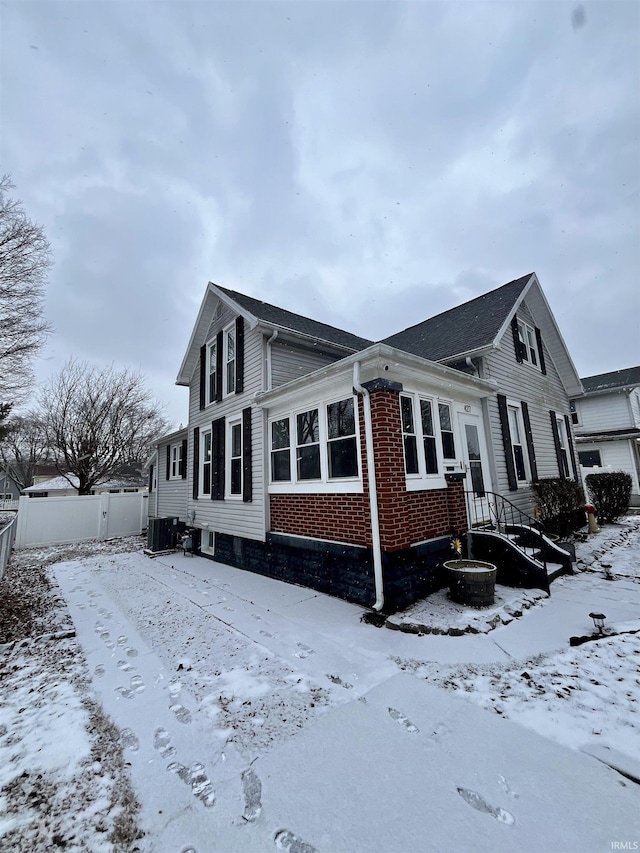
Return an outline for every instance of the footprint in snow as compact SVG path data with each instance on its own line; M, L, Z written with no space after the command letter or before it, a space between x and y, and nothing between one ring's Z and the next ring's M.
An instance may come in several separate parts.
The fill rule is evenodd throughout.
M138 652L136 648L128 647L124 649L127 656L132 658L138 656Z
M391 717L404 727L408 732L414 733L418 733L419 731L418 727L413 724L403 713L393 708L389 707L388 711Z
M122 646L126 644L127 642L127 637L123 635L122 635L117 638L117 644L118 646Z
M99 677L100 677L104 676L105 672L105 666L101 664L98 664L94 669L94 676Z
M117 663L118 668L125 672L131 671L134 667L128 662L123 660L119 660Z
M126 687L119 687L115 688L115 692L116 692L122 697L120 698L130 699L134 698L134 692Z
M235 609L231 607L225 606L224 605L223 609L228 612L235 612Z
M259 631L260 635L264 636L268 638L273 638L273 635L267 631L261 630Z
M297 643L297 647L301 650L299 652L295 652L293 655L301 659L306 659L310 654L314 654L315 652L313 649L301 643Z
M242 773L241 776L243 786L245 805L242 817L245 821L250 822L255 821L260 815L262 808L261 798L262 788L260 779L250 767Z
M138 751L139 747L139 740L133 731L130 728L126 728L121 731L120 742L124 749L128 748L132 751Z
M138 693L144 692L145 686L142 676L138 674L135 675L130 678L130 685L132 690Z
M317 849L301 839L289 830L283 829L276 832L274 836L274 843L277 849L285 851L288 853L318 853Z
M327 674L327 678L333 683L337 685L341 686L346 689L352 689L353 685L347 682L345 682L338 676Z
M215 804L215 793L211 782L206 775L204 766L198 762L194 762L189 768L176 762L174 762L168 765L167 770L176 774L186 784L190 786L194 795L202 802L205 807L210 808Z
M98 613L103 619L107 620L111 618L112 618L113 614L112 612L103 607L98 609Z
M98 635L102 635L102 632L105 631L105 626L100 622L96 622L94 629L95 631Z
M154 748L160 752L163 757L167 758L173 756L176 751L175 747L171 745L170 734L162 727L155 730L153 743Z
M501 808L492 806L485 801L483 797L476 792L458 786L457 790L460 795L470 806L479 811L490 815L500 822L506 825L514 825L515 819L511 813Z
M192 718L190 711L186 708L180 704L177 703L170 705L170 709L174 714L179 723L187 724L191 722Z
M500 775L498 778L498 783L501 788L510 796L515 799L519 798L519 794L512 789L507 781L504 776Z

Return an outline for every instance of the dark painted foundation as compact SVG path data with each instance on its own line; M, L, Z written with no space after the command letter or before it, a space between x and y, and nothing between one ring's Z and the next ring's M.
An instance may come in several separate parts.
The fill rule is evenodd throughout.
M241 538L222 533L215 533L215 555L202 554L225 564L328 594L365 607L371 607L375 601L375 590L372 553L370 549L341 544L287 536L282 534L268 534L265 542ZM400 551L383 553L383 573L385 602L384 613L393 613L447 584L447 577L441 563L450 557L448 537Z

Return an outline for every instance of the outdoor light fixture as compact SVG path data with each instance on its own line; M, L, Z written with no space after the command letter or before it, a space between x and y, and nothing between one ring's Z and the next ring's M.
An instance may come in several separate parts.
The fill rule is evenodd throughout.
M592 612L588 615L593 619L595 628L597 629L600 634L603 634L604 624L606 618L605 614Z

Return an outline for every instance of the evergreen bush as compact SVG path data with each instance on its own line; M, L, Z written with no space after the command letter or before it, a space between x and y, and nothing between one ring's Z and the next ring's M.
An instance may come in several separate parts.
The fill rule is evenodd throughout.
M601 523L613 523L626 513L629 505L632 485L632 479L628 473L621 471L615 472L603 472L586 475L586 483L590 498L596 510L597 519Z
M563 478L546 478L532 482L532 488L536 496L540 520L544 526L545 533L555 534L562 538L566 537L585 525L586 521L583 507L585 502L583 490L581 485L572 480Z

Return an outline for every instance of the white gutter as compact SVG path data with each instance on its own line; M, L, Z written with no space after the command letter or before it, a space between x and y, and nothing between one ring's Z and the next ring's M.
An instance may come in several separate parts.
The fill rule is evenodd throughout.
M275 329L270 337L267 341L267 352L266 356L267 362L267 389L272 390L272 357L271 344L277 339L279 334L279 330Z
M360 384L360 362L356 361L353 366L353 386L355 393L363 395L363 403L365 430L365 439L367 458L367 468L372 538L372 544L376 600L373 606L373 610L380 611L384 604L382 562L376 480L370 395L367 389Z

